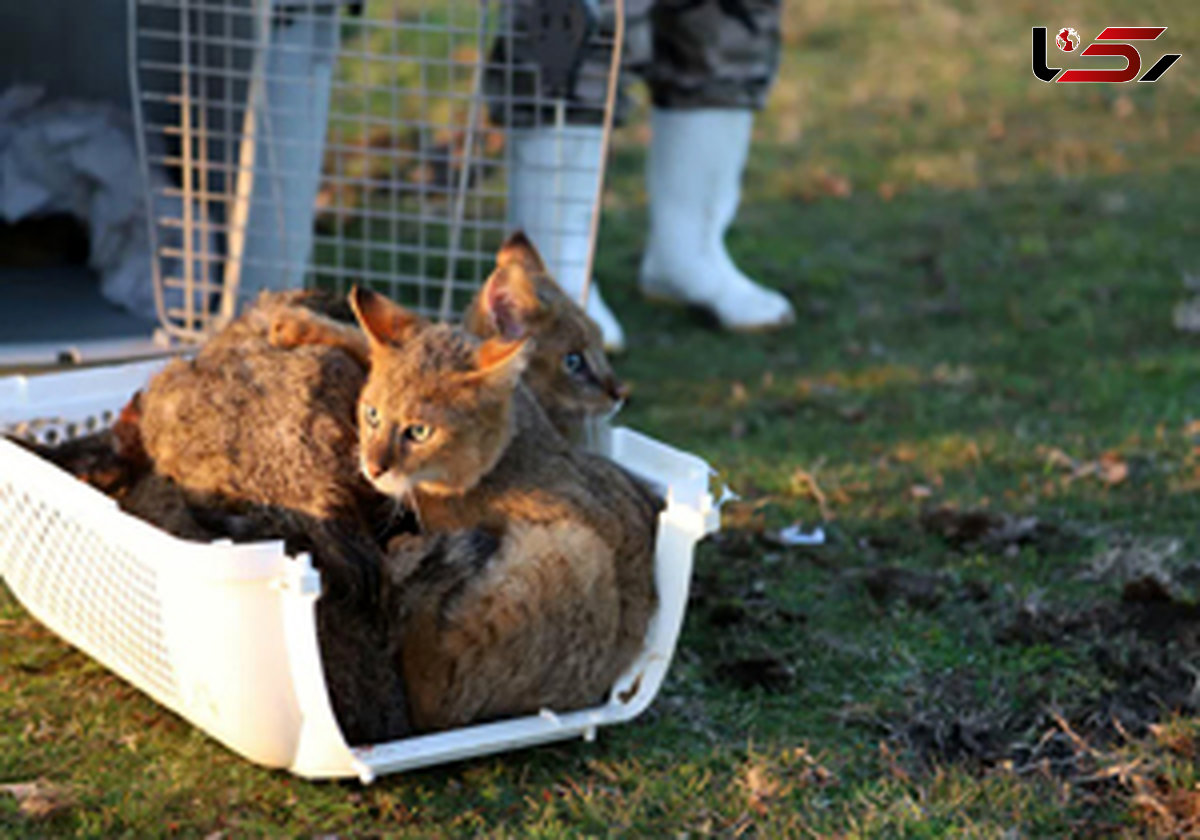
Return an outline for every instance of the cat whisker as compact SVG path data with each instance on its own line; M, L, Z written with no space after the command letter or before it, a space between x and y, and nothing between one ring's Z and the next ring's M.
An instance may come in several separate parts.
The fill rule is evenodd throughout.
M598 417L602 421L609 421L613 420L623 407L626 401L625 397L615 401L611 409Z

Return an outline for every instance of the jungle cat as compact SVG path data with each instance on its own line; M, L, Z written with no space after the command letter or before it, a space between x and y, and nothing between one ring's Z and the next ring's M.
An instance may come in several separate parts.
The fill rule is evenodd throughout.
M497 269L516 266L520 271L495 271L470 305L463 321L467 330L480 338L534 339L522 379L558 431L574 443L583 440L588 420L613 414L627 395L627 388L618 380L603 350L602 334L583 309L553 281L538 251L523 232L518 231L506 238L497 255ZM341 348L367 364L370 346L364 333L355 326L305 307L277 307L271 312L270 343L280 347L295 347L307 344L324 344Z
M604 458L577 450L558 434L521 379L529 359L529 339L476 338L453 326L431 324L379 295L357 288L350 299L368 344L369 372L359 400L361 471L381 493L406 499L426 535L482 533L496 538L493 550L474 559L414 561L422 538L410 536L394 540L384 571L389 582L390 650L404 678L412 724L421 731L553 708L576 708L598 701L640 650L655 605L654 546L659 500L621 468ZM501 276L488 280L493 288L527 287L529 277ZM516 260L498 267L496 275L529 273L525 263Z
M323 595L317 602L317 627L331 703L347 740L354 745L404 736L410 731L400 681L386 659L386 630L379 607L382 549L374 530L388 514L379 514L381 500L357 469L356 403L366 374L358 360L336 348L312 347L283 350L271 346L266 339L270 313L280 307L316 305L335 312L338 304L304 293L267 294L199 351L193 360L175 360L156 375L128 410L138 435L126 435L126 449L141 447L153 468L146 494L130 493L128 508L142 500L142 508L132 510L179 534L188 532L176 526L193 518L218 533L245 539L284 537L290 551L309 550L322 575ZM174 487L182 492L186 504L161 504Z
M361 649L377 646L379 629L363 619L364 588L370 592L370 571L378 566L376 542L380 521L394 518L395 504L383 504L358 472L351 449L356 438L354 404L365 375L360 364L368 354L327 347L275 347L268 338L296 312L349 317L347 304L316 293L264 293L253 307L210 341L192 362L175 362L157 377L133 408L138 429L132 444L142 445L157 469L151 479L167 490L183 487L188 506L150 504L149 514L180 516L190 528L192 515L214 530L242 538L289 537L290 548L311 548L321 568L328 592L318 603L318 621L331 698L347 738L356 743L400 736L407 725L396 708L395 693ZM535 274L545 274L540 258L522 235L509 239L497 258L500 265L518 264L525 271L496 273L481 296L477 310L492 313L498 331L509 335L525 330L543 308L530 306ZM457 532L439 537L427 553L439 556L419 581L422 587L441 586L486 560L488 540L478 532ZM575 413L590 387L595 411L610 411L621 390L600 355L583 396L567 406ZM389 583L396 585L418 562L410 544L408 568L398 552L388 563ZM654 598L638 591L644 579L635 575L622 594L633 605ZM567 300L557 319L539 320L543 334L552 334L553 323L573 324ZM151 491L141 496L152 503L160 497ZM346 325L366 345L364 333ZM640 645L640 631L626 647ZM550 301L558 287L548 286ZM585 328L591 326L576 307Z

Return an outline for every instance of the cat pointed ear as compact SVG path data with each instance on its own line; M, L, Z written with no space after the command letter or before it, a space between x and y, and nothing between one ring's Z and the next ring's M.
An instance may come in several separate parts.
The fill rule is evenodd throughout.
M420 321L419 317L383 296L364 288L355 286L349 294L350 305L358 322L373 345L401 345Z
M520 264L508 264L497 269L487 281L479 295L479 308L501 338L511 341L529 334L531 325L542 309L542 304L533 281L525 267Z
M497 254L496 264L498 269L511 265L522 265L529 271L536 274L548 273L545 262L529 238L523 230L518 229L510 235L501 246Z
M466 376L472 381L493 387L513 388L525 369L528 359L528 344L527 340L509 341L499 338L492 338L483 342L479 347L476 354L476 370Z

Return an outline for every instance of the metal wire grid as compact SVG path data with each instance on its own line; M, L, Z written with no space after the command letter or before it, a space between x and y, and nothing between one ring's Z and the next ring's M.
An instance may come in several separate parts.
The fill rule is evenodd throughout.
M617 71L622 20L620 0L590 10L602 25L588 38L573 90L566 95L544 82L542 65L531 59L527 22L546 0L374 0L364 5L335 0L130 0L131 76L152 228L160 318L169 332L183 339L201 339L235 314L238 304L265 288L317 286L343 292L356 283L369 285L430 316L454 317L490 272L498 246L512 225L508 205L514 125L534 129L582 122L603 126L605 143L583 162L552 153L543 166L569 178L571 165L588 170L597 182L586 202L596 210ZM545 200L557 203L553 235L594 237L594 218L565 206L582 198L551 189ZM578 89L601 93L584 102L572 94Z

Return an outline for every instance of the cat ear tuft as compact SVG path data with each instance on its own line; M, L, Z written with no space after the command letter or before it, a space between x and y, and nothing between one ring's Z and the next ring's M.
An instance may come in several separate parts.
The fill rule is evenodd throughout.
M373 345L401 345L419 322L420 318L382 295L355 285L349 295L350 305L358 322Z
M543 308L536 287L524 266L517 264L511 264L497 269L488 280L480 294L480 308L501 338L511 341L521 338L529 333L531 324Z
M542 274L547 273L547 268L543 259L532 242L523 230L519 229L508 236L500 248L497 254L496 264L498 269L511 265L519 265L536 274Z
M509 341L499 338L492 338L483 342L479 347L476 354L476 370L468 375L471 380L494 387L514 387L525 369L528 359L528 344L527 340Z

